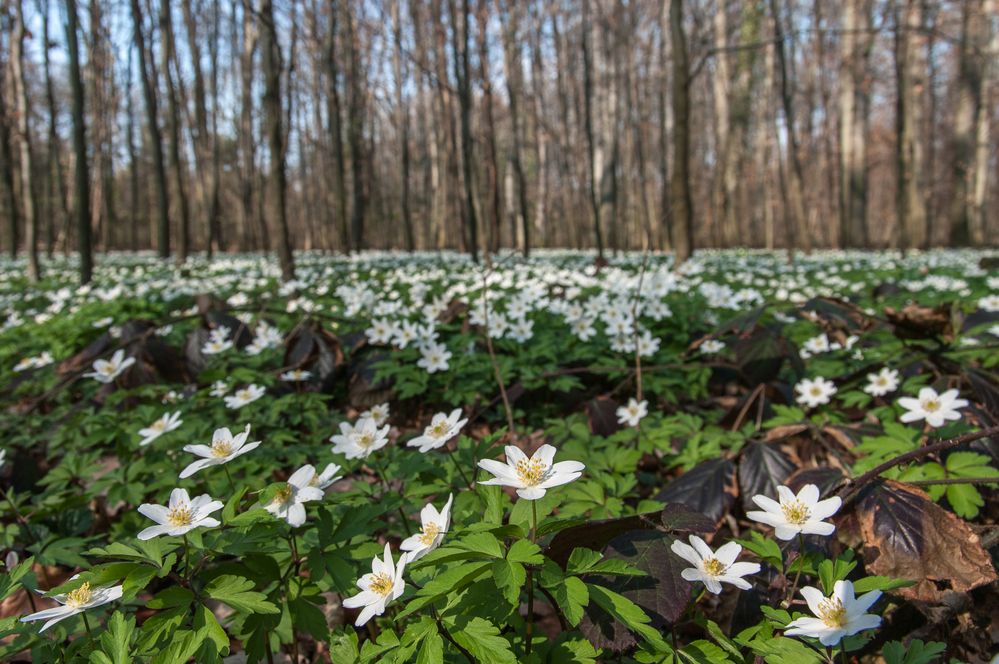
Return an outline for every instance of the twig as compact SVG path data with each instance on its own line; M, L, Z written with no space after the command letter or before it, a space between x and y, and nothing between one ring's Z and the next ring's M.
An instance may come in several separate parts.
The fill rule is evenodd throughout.
M919 448L893 458L877 466L846 485L843 490L843 501L847 504L853 501L860 491L866 484L879 476L883 472L903 463L917 459L964 444L999 434L999 426L994 426L979 431L966 434Z
M492 342L489 325L488 276L490 272L488 269L484 274L483 279L483 290L481 298L483 305L485 325L485 336L488 354L489 354L495 378L498 383L503 403L508 425L508 430L511 434L515 434L515 429L513 415Z

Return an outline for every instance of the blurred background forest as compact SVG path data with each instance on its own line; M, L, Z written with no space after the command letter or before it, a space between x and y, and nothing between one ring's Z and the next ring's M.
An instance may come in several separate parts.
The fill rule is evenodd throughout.
M471 252L550 247L675 249L682 258L697 247L923 247L995 244L999 233L996 123L999 118L999 0L90 0L0 0L0 218L3 249L29 254L29 272L37 274L35 254L150 249L181 259L194 252L274 249L289 275L293 249L448 248Z

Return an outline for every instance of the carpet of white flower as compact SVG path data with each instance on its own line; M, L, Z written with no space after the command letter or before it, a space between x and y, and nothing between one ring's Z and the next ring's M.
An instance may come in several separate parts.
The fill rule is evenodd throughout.
M19 264L0 262L0 402L0 483L5 574L0 580L0 660L49 662L706 662L884 662L984 661L997 646L997 498L999 441L999 257L976 251L939 251L903 257L893 253L823 253L796 258L757 252L704 252L674 271L667 256L622 255L599 267L589 253L553 252L477 265L456 254L368 254L348 258L301 253L295 282L280 283L276 263L258 255L221 256L176 267L145 255L101 256L93 285L76 287L71 259L50 260L43 285L27 287Z

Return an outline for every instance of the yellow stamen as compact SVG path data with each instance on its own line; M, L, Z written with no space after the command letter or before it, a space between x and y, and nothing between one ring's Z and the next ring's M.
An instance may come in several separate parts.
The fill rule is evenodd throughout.
M935 399L929 399L922 404L925 411L930 412L934 412L940 409L940 402Z
M92 598L90 582L83 584L78 588L68 593L67 595L65 604L73 608L78 608L90 602Z
M789 524L798 525L804 524L808 519L810 515L809 508L799 500L795 499L786 503L781 503L781 508L784 516Z
M211 450L213 457L220 458L229 456L233 450L232 440L219 440L213 442Z
M425 525L422 532L418 537L418 540L424 545L429 546L433 543L436 537L441 533L442 529L439 524L432 522Z
M840 600L835 598L826 598L819 603L818 612L818 616L828 628L842 628L846 623L846 617L847 613L845 608Z
M704 572L712 576L720 576L728 568L717 559L712 557L703 560L702 566Z
M193 513L189 506L180 506L170 510L168 514L168 520L172 526L178 527L190 525L193 520Z
M290 486L286 485L277 491L273 499L273 503L278 504L286 503L290 501L292 497L293 492Z
M518 477L527 486L536 486L546 479L548 469L542 461L534 459L520 459L515 466Z
M382 596L388 595L392 590L394 584L392 579L385 573L372 574L372 579L368 589L373 592Z

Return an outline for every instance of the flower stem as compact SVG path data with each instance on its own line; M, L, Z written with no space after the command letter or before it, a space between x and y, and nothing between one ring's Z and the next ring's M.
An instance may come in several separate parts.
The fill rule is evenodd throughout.
M230 489L232 495L235 495L236 491L233 480L231 476L230 472L227 466L223 464L222 466L228 481Z
M190 584L190 574L189 549L189 543L188 538L186 532L183 536L184 548L184 570L185 578Z
M469 490L473 490L472 484L469 480L463 469L459 463L456 455L455 451L445 446L445 448L448 452L452 462L458 472L466 484Z
M841 645L840 653L842 662L844 664L848 664L848 657L846 652L845 645Z
M89 621L84 611L81 615L89 638L92 640L93 636Z
M787 596L786 603L789 608L794 598L795 593L797 589L804 561L803 560L805 552L805 542L803 533L799 533L798 538L799 548L798 553L798 557L801 562L795 575L789 595Z
M532 649L534 613L533 572L532 567L528 567L526 571L527 605L527 622L525 628L525 653L530 656ZM530 539L532 543L536 543L537 535L537 504L535 500L531 500L532 514L532 524L530 532Z

